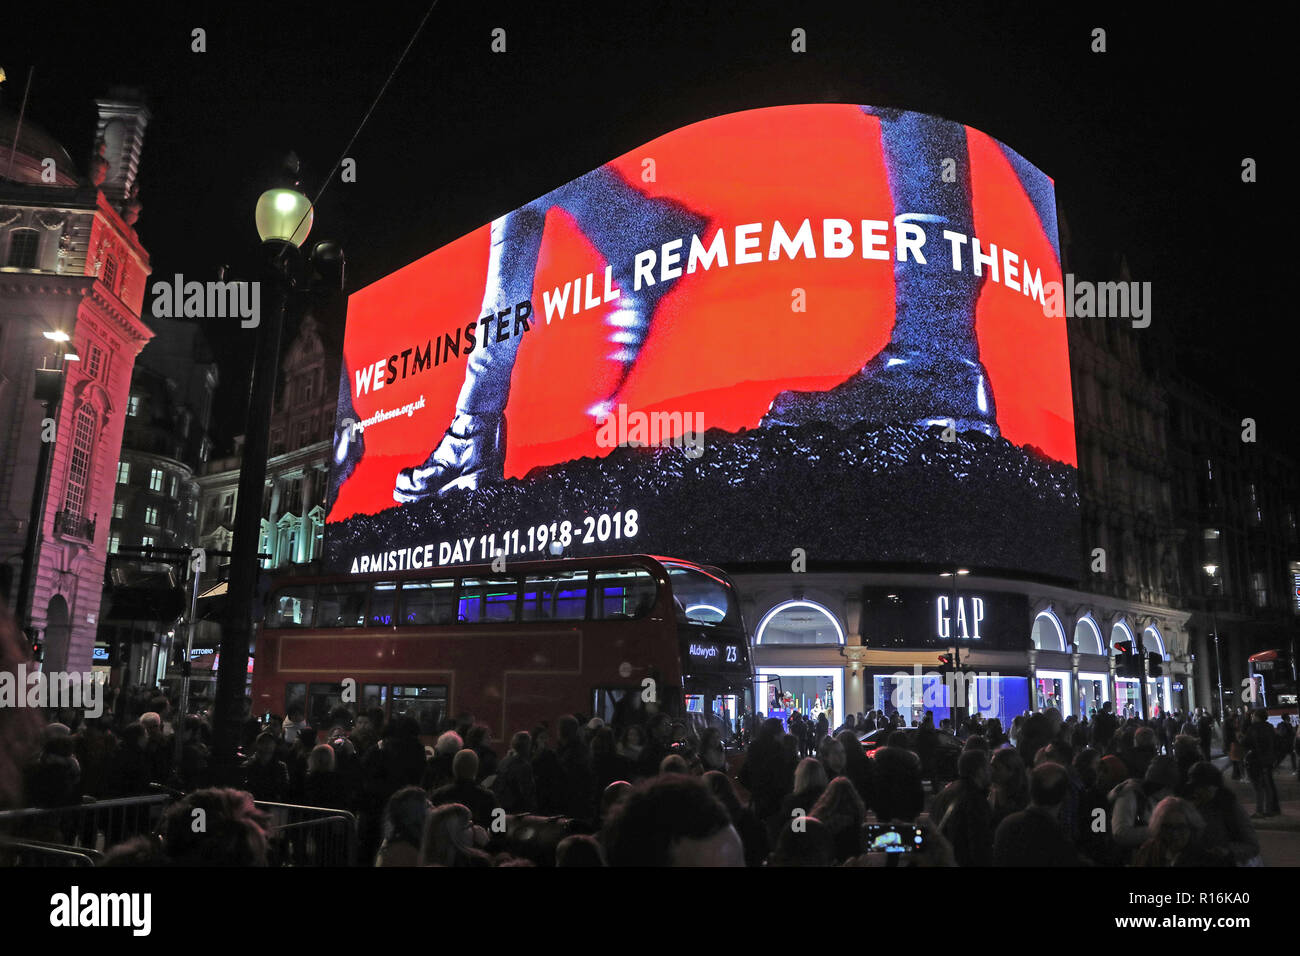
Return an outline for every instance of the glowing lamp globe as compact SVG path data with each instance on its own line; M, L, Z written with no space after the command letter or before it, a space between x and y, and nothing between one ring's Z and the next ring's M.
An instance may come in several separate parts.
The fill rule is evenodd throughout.
M258 199L255 211L255 220L258 233L263 242L276 241L289 242L300 248L312 227L314 213L311 202L302 194L289 188L277 188L265 191Z

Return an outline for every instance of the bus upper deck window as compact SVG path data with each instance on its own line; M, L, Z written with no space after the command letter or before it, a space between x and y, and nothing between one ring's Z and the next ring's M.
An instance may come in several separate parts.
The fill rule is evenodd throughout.
M645 616L653 609L658 588L652 576L643 569L597 570L593 584L595 598L593 610L596 619L633 619Z
M293 585L277 590L273 596L268 609L266 623L268 627L312 627L315 604L315 587L311 585Z
M318 594L317 627L357 627L365 624L365 612L366 600L369 588L363 583L325 583L320 585Z
M583 620L586 615L587 575L585 571L561 572L543 575L530 575L525 577L521 605L521 615L523 621L546 620Z
M380 582L372 586L370 594L370 601L367 622L369 626L390 626L397 623L397 602L398 586L396 582Z
M406 626L450 624L455 622L456 598L454 580L437 580L433 581L409 581L404 583L401 590L401 623Z
M489 623L514 622L518 602L519 590L517 578L466 578L462 580L458 602L458 620L467 623Z
M730 587L722 580L702 570L681 565L666 564L679 620L684 620L692 624L719 624L731 613L732 595Z

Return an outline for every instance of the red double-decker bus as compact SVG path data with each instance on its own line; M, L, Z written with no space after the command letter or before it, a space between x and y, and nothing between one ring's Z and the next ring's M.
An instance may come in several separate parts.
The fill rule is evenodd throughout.
M1271 649L1254 654L1248 658L1248 673L1252 686L1246 700L1254 708L1265 708L1271 721L1277 723L1283 715L1295 715L1300 707L1300 699L1297 695L1297 682L1291 653L1284 649Z
M598 716L617 728L642 721L657 710L701 728L717 726L726 742L736 742L753 710L753 677L747 637L733 585L720 569L668 557L626 556L516 563L500 575L486 564L399 573L280 578L272 586L256 648L252 692L256 713L285 713L295 702L303 705L311 725L323 730L330 710L341 703L359 709L382 708L388 718L413 715L425 735L434 735L443 717L469 715L488 726L494 742L569 712Z

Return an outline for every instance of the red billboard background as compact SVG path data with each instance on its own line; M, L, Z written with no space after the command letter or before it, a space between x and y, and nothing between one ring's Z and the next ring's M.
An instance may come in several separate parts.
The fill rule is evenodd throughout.
M858 248L849 258L784 258L685 273L659 303L647 340L618 398L632 410L702 411L706 428L756 428L775 396L784 390L829 390L861 367L889 341L895 308L893 262L862 258ZM878 121L853 104L775 107L722 116L671 132L609 163L634 188L649 196L668 196L711 220L701 241L745 223L767 223L760 246L765 249L771 222L779 219L790 233L805 219L894 219ZM606 263L561 207L548 213L534 284L534 328L524 335L514 368L506 414L509 427L504 477L523 477L533 468L611 452L597 444L595 422L586 410L610 393L620 369L610 358L604 316L616 302L545 324L541 294L592 272L599 292ZM1064 463L1077 464L1065 320L1045 317L1037 301L1001 283L988 281L979 294L975 328L980 355L996 400L1001 436ZM354 385L354 370L472 321L480 315L488 265L489 229L486 225L350 296L343 372ZM339 492L328 521L392 509L394 478L400 469L422 463L451 420L466 368L463 356L352 399L357 421L425 399L421 410L365 428L365 454ZM976 237L1013 251L1042 272L1042 283L1061 280L1059 263L1017 175L993 138L966 127ZM807 312L793 312L795 289L805 290ZM653 160L654 181L645 182L646 159Z

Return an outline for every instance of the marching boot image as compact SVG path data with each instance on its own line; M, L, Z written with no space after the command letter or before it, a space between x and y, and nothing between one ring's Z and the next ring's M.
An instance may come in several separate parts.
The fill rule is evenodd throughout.
M414 502L458 488L477 489L486 484L503 480L506 428L505 415L498 413L470 413L458 412L442 440L422 466L403 469L399 472L393 494L394 500L400 504Z
M637 251L673 239L688 241L707 221L672 200L645 196L608 167L603 167L493 221L482 315L494 314L533 297L533 286L548 210L557 206L566 211L611 268L620 293L617 306L606 318L610 350L605 358L618 364L617 379L609 393L586 410L598 420L608 414L627 380L646 339L657 303L676 281L662 281L634 291L632 267ZM512 335L499 342L495 336L483 336L470 354L455 419L423 466L404 469L397 475L393 495L398 504L418 500L458 487L479 487L486 482L502 480L505 445L504 410L508 404L513 366L524 335Z
M878 118L897 230L911 226L924 232L923 262L912 252L894 263L896 308L890 343L848 380L825 392L783 392L777 395L761 423L764 427L820 421L843 427L859 421L871 424L950 425L959 431L978 431L995 438L999 435L994 399L986 372L980 360L975 333L976 305L985 276L974 276L969 248L961 270L952 269L949 243L942 236L944 229L974 237L968 150L964 126L933 117L904 111L865 109ZM941 172L950 161L955 175L946 181Z

